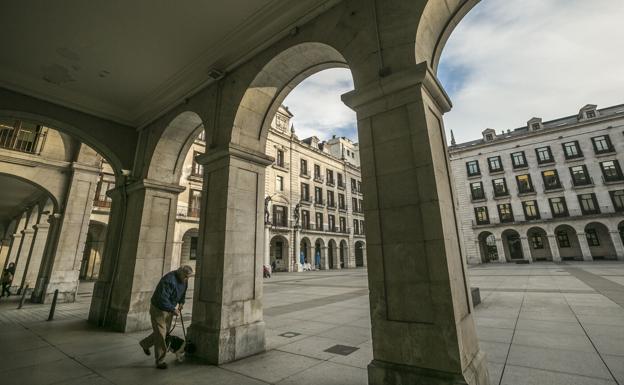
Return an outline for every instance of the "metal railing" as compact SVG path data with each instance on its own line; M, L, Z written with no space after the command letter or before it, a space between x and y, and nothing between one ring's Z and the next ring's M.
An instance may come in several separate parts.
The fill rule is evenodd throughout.
M613 214L618 212L613 206L597 206L596 210L591 212L578 209L568 209L565 213L559 214L554 214L550 211L539 211L539 217L535 217L528 219L525 216L515 217L513 221L501 221L498 217L496 222L492 217L485 223L479 223L474 219L470 220L473 227L477 226L500 225L519 224L542 221L550 221L565 218L576 219L574 218L585 217L591 215Z
M38 155L41 153L47 134L47 128L38 125L37 131L16 128L0 124L0 148Z

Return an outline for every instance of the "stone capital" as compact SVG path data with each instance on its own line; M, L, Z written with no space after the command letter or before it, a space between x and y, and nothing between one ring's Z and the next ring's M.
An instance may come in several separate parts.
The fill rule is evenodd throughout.
M34 233L34 229L30 228L27 228L21 231L22 236L23 235L32 234Z
M99 175L101 171L102 170L98 167L88 165L79 163L74 161L71 165L71 167L74 171L78 171L89 174L95 174Z
M44 230L49 228L50 227L50 223L48 222L40 222L40 223L33 225L33 229L38 230ZM48 221L50 220L49 218ZM52 218L51 216L50 218Z
M139 191L146 190L154 190L169 193L176 194L176 195L184 191L185 191L186 187L176 184L165 183L159 181L147 179L142 179L144 180L137 181L131 184L126 187L126 192L129 194Z
M230 143L229 146L224 148L211 148L207 149L206 153L200 155L195 158L197 162L205 167L215 163L233 158L252 163L259 166L264 167L270 165L274 162L274 158L263 153Z
M438 79L431 71L426 62L423 62L409 69L381 78L374 82L363 86L342 95L342 101L348 106L360 114L364 108L367 110L364 117L372 115L392 107L385 103L379 103L377 107L373 104L388 97L413 88L420 87L424 88L435 102L442 113L450 111L452 104L449 97L444 90ZM410 101L402 98L395 101L395 103L405 103Z

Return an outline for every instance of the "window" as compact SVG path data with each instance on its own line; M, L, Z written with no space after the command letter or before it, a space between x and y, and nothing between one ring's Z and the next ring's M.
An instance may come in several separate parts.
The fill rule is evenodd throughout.
M534 192L534 188L533 187L531 177L529 174L525 174L521 175L516 175L516 180L518 188L518 192L522 194L523 193L529 193Z
M485 196L482 182L475 182L470 184L470 188L472 200L478 200L485 199Z
M353 212L358 212L358 200L356 198L352 198L352 208Z
M497 197L504 196L508 195L508 191L505 179L503 178L498 178L500 179L496 179L492 180L493 187L494 191L494 195Z
M110 197L106 193L110 190L114 188L114 181L107 181L103 179L103 176L100 176L100 179L97 185L96 190L94 205L98 207L111 207L112 202Z
M276 161L276 165L280 167L284 167L284 151L278 149L277 152Z
M551 150L549 146L544 147L536 148L535 150L537 158L538 164L543 164L550 163L554 161Z
M506 223L515 221L514 220L514 218L512 209L511 204L507 203L508 204L502 204L498 205L499 218L501 223Z
M488 211L487 207L483 206L484 207L476 207L474 208L476 220L477 225L489 224L490 223L489 218Z
M590 178L585 165L576 166L570 167L570 171L572 179L573 184L576 186L588 185L592 183L591 178Z
M351 178L351 189L352 193L357 193L357 181L355 179Z
M485 135L485 140L487 141L491 141L495 138L493 138L493 134L489 133Z
M557 189L561 188L561 184L558 176L558 172L555 170L547 170L542 172L542 177L544 184L545 191L546 190L550 190Z
M201 130L197 138L197 140L205 142L206 134L205 135L205 130Z
M273 205L273 225L278 226L286 227L288 226L287 221L287 209L285 206L277 205Z
M339 209L346 210L345 196L344 195L339 193L338 195L338 199Z
M310 229L310 212L307 210L302 210L301 213L301 224L303 229Z
M596 114L595 115L595 111L591 110L586 112L586 116L588 119L595 118Z
M279 113L275 115L276 121L276 127L280 129L285 130L288 128L288 118L285 116Z
M568 235L566 231L564 230L560 230L556 232L557 240L560 248L568 248L570 247L570 243Z
M542 127L540 127L540 123L533 123L531 126L532 129L534 130L538 130Z
M622 172L618 161L616 160L601 162L600 165L603 175L605 182L618 181L623 179Z
M188 216L190 217L194 217L198 218L200 215L201 193L201 191L197 190L190 189L189 193L190 192L188 208Z
M360 214L361 212L362 214L364 210L363 201L362 199L359 199L358 206Z
M335 216L333 215L328 215L328 231L334 232L336 231L335 220Z
M334 192L329 190L327 192L327 205L330 207L335 207L335 205Z
M320 179L321 177L321 169L319 165L315 164L314 167L314 178L316 179Z
M610 152L614 151L614 149L611 143L610 139L608 135L604 135L600 136L594 137L592 139L594 149L596 154L598 154Z
M579 145L578 141L572 141L574 142L570 142L564 143L562 144L565 156L566 159L570 159L579 158L583 156L582 152Z
M478 161L475 160L473 161L466 162L466 166L468 177L473 176L480 175L480 170Z
M355 219L353 221L353 228L354 234L359 234L359 220Z
M552 216L555 217L564 217L568 216L567 206L564 197L557 197L555 198L551 198L549 199L549 203L551 208Z
M524 151L519 151L521 152L516 152L511 154L512 163L514 168L519 168L526 167L527 165L526 159Z
M315 204L323 204L323 192L321 187L315 187Z
M326 182L327 184L333 186L334 184L334 175L332 170L327 169L326 172L327 181Z
M488 164L490 173L491 172L495 172L502 171L503 169L500 155L495 157L492 157L488 158Z
M588 243L589 246L600 246L600 242L596 230L592 228L588 228L590 229L586 229L586 236Z
M340 217L339 220L340 232L345 233L347 232L346 219L345 217Z
M365 234L364 225L364 220L360 220L360 234L364 235Z
M362 182L358 180L357 183L357 192L360 193L362 192L361 183Z
M308 167L307 160L305 159L301 159L300 162L300 175L304 176L308 176Z
M191 235L190 240L189 259L194 260L198 259L197 258L198 242L198 237L196 236L192 236Z
M322 231L323 229L323 213L318 213L318 211L315 215L315 220L316 230Z
M301 200L306 202L310 202L310 194L309 185L306 183L301 183Z
M533 249L543 249L544 247L544 245L543 240L541 235L536 233L534 233L530 236L530 240L531 246Z
M45 127L31 123L15 120L8 120L2 119L0 122L0 147L12 150L36 154L39 154L44 144L47 131Z
M344 188L343 174L341 173L337 173L337 184L339 188Z
M540 218L537 201L533 200L529 201L522 202L524 212L526 220L531 220Z
M624 190L618 190L614 191L610 191L610 194L611 198L615 211L620 212L624 211Z
M199 177L203 176L203 165L197 163L196 158L197 156L201 155L201 153L196 151L193 152L192 161L192 166L191 175L194 176L199 176Z
M276 191L284 191L284 177L279 175L277 176L276 177Z
M595 194L593 193L586 194L582 194L578 195L578 198L582 213L585 214L595 214L600 213Z

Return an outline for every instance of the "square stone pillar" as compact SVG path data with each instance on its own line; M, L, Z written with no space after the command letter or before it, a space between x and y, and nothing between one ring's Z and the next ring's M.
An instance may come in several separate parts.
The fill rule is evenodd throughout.
M528 261L529 263L533 262L530 245L527 237L521 236L520 239L523 252L523 259Z
M374 358L368 367L369 385L418 384L489 384L485 356L479 347L473 316L465 263L461 254L451 186L447 148L442 125L442 113L450 109L450 102L434 75L428 69L425 62L407 71L395 73L344 95L342 100L357 112L365 211L373 353Z
M197 260L193 306L192 323L189 329L189 337L197 346L196 356L208 363L218 365L265 351L265 326L262 314L262 294L263 282L262 267L264 260L264 228L263 207L265 179L265 169L274 159L262 154L231 145L225 149L211 149L196 159L204 168L204 181L201 212L198 256Z
M617 230L612 230L614 231L609 231L610 236L612 240L616 252L616 256L618 260L624 260L624 245L619 231Z
M112 198L111 214L102 263L101 273L95 286L89 317L90 322L106 326L114 330L126 332L149 329L151 325L149 313L151 296L161 277L171 271L174 240L174 231L177 206L177 196L185 187L148 180L142 180L118 187L110 194Z
M496 248L497 246L498 262L501 263L507 263L506 256L504 248L504 246L502 238L495 238Z
M583 261L593 261L593 259L587 239L586 233L584 232L577 232L577 237L581 251L582 255Z
M31 228L25 228L22 232L21 244L15 262L15 272L13 280L13 286L17 289L16 291L19 295L21 292L21 286L25 271L29 261L29 257L32 244L35 237L35 230Z
M552 257L553 262L561 262L560 250L559 249L557 238L555 234L549 234L551 235L547 235L549 245Z
M28 263L26 264L23 278L20 284L20 291L28 286L30 294L34 290L46 247L50 227L47 216L41 218L40 223L33 226L35 233L29 254Z

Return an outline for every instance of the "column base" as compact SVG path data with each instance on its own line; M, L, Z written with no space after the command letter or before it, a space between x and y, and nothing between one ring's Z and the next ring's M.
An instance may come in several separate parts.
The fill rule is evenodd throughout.
M265 325L264 321L260 321L254 323L226 329L214 329L192 323L188 331L190 341L195 344L196 350L193 356L210 364L218 365L237 360L266 351L265 350Z
M368 366L368 384L371 385L489 385L489 376L487 368L486 356L481 350L466 368L461 375L429 369L374 360Z

